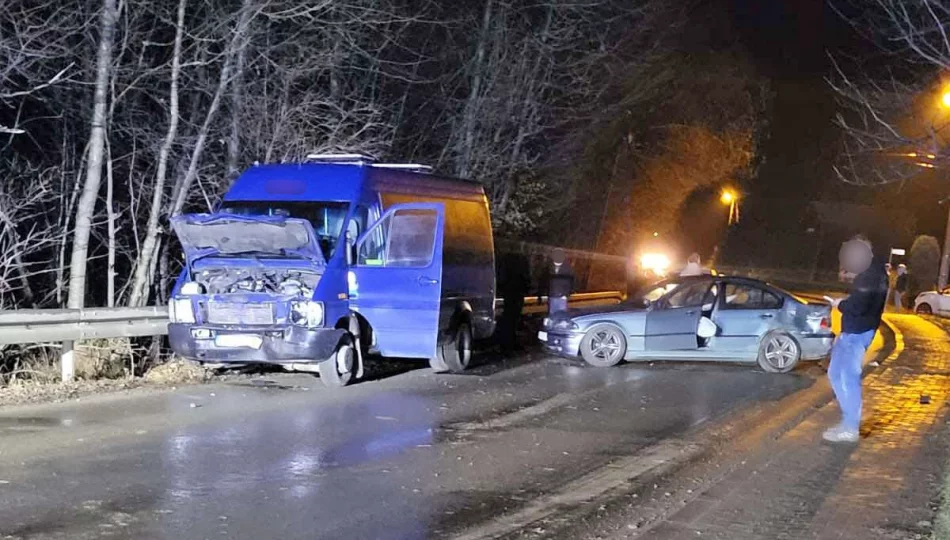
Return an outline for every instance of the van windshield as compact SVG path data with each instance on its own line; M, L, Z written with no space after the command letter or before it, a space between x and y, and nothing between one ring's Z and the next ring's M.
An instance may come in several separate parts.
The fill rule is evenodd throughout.
M348 210L348 203L334 202L307 202L291 201L287 202L273 201L229 201L222 204L219 213L242 215L258 215L281 216L305 219L309 221L317 235L322 252L326 261L330 260L339 242Z

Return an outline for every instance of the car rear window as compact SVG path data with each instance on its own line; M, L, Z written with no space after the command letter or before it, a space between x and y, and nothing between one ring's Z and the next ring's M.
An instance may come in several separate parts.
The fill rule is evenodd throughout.
M724 304L727 309L750 309L759 310L780 309L783 303L782 298L770 291L757 287L745 284L727 283L725 289Z

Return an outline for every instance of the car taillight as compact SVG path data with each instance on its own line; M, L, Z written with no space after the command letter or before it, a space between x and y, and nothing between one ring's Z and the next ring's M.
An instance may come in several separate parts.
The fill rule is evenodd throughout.
M823 317L820 322L820 328L823 329L829 329L830 327L830 323L828 318L827 317Z

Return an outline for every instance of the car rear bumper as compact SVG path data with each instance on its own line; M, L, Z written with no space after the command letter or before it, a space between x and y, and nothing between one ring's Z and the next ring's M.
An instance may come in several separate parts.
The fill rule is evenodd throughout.
M548 332L543 331L539 333L539 340L547 351L564 356L571 357L575 357L579 355L580 344L583 338L583 334Z
M331 357L346 330L340 329L309 329L291 325L261 330L222 328L213 326L173 323L168 326L170 345L174 352L183 357L201 362L224 363L316 363ZM255 343L239 345L221 345L219 336L232 336L224 339L243 339ZM201 334L208 332L207 337Z
M802 349L801 360L819 360L827 357L830 353L834 340L834 336L830 334L816 334L814 335L806 335L800 336L800 344Z

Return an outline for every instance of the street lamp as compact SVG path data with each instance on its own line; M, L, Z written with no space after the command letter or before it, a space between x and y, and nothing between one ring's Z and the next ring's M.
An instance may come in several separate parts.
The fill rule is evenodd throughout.
M950 280L950 210L948 210L947 220L938 276L938 290L943 290L947 285ZM911 152L902 155L908 157L917 159L916 166L927 169L942 169L937 154L931 153ZM941 103L945 107L950 108L950 90L942 94ZM944 156L939 156L941 161ZM943 204L943 200L938 204Z
M950 108L950 90L947 90L942 93L941 98L941 106L944 108Z
M729 207L729 217L728 224L731 225L739 221L739 213L738 204L739 196L737 192L730 188L724 188L720 197L720 202Z

